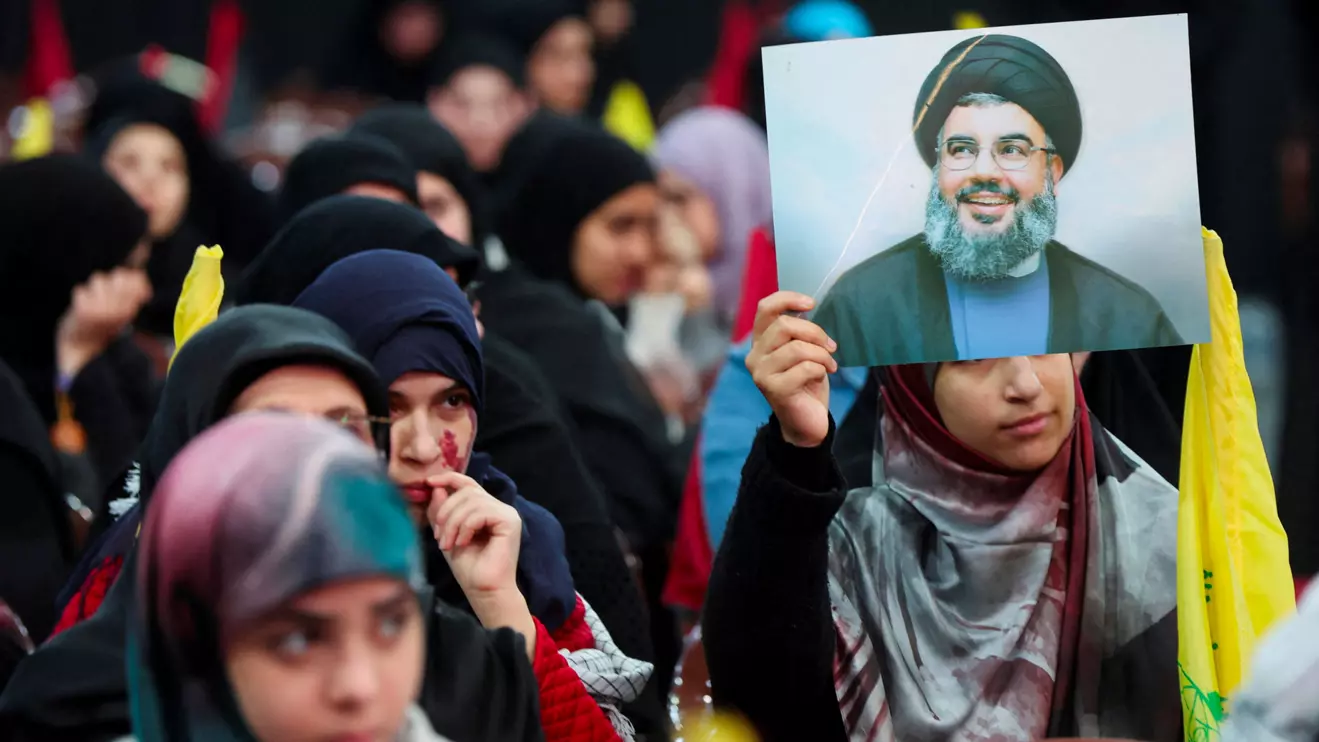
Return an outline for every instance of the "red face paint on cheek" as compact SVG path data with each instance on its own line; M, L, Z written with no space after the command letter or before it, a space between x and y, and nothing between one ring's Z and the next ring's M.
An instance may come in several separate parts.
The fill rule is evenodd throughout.
M439 442L444 465L449 471L464 471L459 465L460 461L457 440L453 432L449 430L445 430Z

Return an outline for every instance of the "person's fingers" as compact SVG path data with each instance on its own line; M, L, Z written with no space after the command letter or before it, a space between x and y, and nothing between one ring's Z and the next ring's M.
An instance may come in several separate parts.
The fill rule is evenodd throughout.
M823 347L799 340L792 340L775 351L765 356L753 375L763 379L785 372L800 363L813 362L825 367L830 373L836 372L838 367L836 360Z
M435 529L439 521L439 514L441 509L450 498L449 492L442 488L433 488L431 499L427 507L426 514L427 520ZM435 533L439 534L437 528Z
M815 362L802 362L783 372L769 377L760 384L768 396L772 397L781 395L785 397L793 393L801 390L807 385L813 382L827 379L828 372L825 366Z
M457 535L453 548L460 548L468 546L481 531L488 527L495 525L498 521L497 513L489 505L483 504L466 513L457 531Z
M778 291L759 301L752 334L757 337L761 334L782 315L787 312L806 312L814 308L816 302L810 297L799 293L787 291Z
M491 522L490 507L488 503L476 502L469 507L458 510L454 516L449 545L450 550L468 546L476 535Z
M429 486L442 487L448 491L453 492L470 488L483 489L477 481L463 473L455 471L450 471L428 477L426 481Z
M767 328L766 332L756 342L762 354L769 354L792 340L798 340L814 344L823 348L829 353L837 350L836 343L815 323L799 318L783 316Z
M461 526L465 519L471 512L480 508L482 504L479 498L468 497L455 500L452 506L446 509L442 508L440 516L440 525L442 529L441 549L447 551L453 548Z

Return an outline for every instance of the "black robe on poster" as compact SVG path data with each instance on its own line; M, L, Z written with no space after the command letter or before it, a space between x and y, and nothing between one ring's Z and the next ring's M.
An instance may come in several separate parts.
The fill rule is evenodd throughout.
M958 358L943 271L919 234L862 262L845 272L828 292L811 319L839 344L838 361L845 366L874 366L954 360ZM1114 350L1183 344L1182 340L1156 299L1147 290L1052 240L1045 246L1050 289L1049 353Z

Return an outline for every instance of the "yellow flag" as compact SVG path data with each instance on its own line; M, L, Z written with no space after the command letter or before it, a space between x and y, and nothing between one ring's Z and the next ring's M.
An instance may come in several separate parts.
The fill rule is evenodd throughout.
M954 14L953 23L954 28L960 30L968 30L988 27L988 24L982 15L974 11L959 11Z
M55 116L49 101L43 98L35 98L27 102L21 109L23 113L20 129L11 147L11 155L15 161L37 158L48 154L53 150L55 134Z
M1179 656L1185 739L1189 742L1217 741L1219 725L1230 711L1230 698L1240 683L1258 638L1276 621L1295 611L1295 592L1289 564L1287 540L1277 514L1274 490L1258 429L1253 391L1246 373L1236 296L1225 264L1221 239L1211 230L1203 230L1212 342L1193 347L1183 426L1178 528L1177 585Z
M197 332L216 319L224 293L224 282L221 271L223 252L219 245L212 247L198 247L195 253L193 263L185 279L175 313L174 325L175 357L180 348Z
M635 83L624 80L615 85L610 93L602 119L605 128L640 151L647 152L653 144L655 137L655 131L648 104L642 91Z

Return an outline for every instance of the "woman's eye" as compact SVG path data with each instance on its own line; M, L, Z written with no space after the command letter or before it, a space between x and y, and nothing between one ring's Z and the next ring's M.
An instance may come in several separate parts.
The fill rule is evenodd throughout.
M400 635L407 624L408 620L408 614L399 612L401 613L381 618L378 630L379 635L383 638L392 639Z
M287 658L294 659L303 656L310 648L311 640L306 632L300 630L288 632L276 637L272 643L276 653Z
M460 394L455 394L448 397L445 401L445 405L452 408L457 408L465 406L468 402L467 396Z

